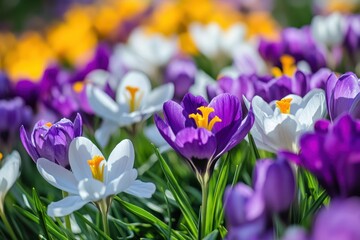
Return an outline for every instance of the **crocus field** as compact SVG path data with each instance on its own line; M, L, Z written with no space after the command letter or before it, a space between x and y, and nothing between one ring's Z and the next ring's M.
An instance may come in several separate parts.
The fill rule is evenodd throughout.
M66 0L28 0L6 1L0 1L0 239L43 239L54 240L81 239L266 240L360 240L360 79L360 0Z

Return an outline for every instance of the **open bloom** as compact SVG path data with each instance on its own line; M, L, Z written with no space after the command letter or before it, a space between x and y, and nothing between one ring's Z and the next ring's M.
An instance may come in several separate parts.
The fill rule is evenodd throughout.
M36 123L32 132L30 140L23 125L20 130L20 137L23 145L27 152L35 163L39 158L45 158L63 167L69 167L68 153L69 145L73 139L82 135L82 120L80 114L77 114L77 116L73 122L65 118L55 123L48 122L44 120L41 120Z
M127 73L121 81L116 93L116 100L114 100L102 90L91 85L87 85L87 93L90 104L96 114L103 118L103 123L96 133L96 138L103 147L107 142L111 134L119 128L117 127L127 126L147 119L155 112L160 111L164 102L172 98L174 93L174 86L170 83L160 86L152 90L150 80L142 73L136 71Z
M325 117L326 113L325 96L324 91L319 89L315 89L311 91L303 98L296 95L289 95L279 101L275 101L269 104L264 101L261 97L255 96L252 101L252 106L255 117L255 122L254 126L251 130L252 135L258 148L266 150L274 153L281 149L285 149L294 152L298 152L298 139L300 135L307 131L312 130L316 120ZM251 103L247 102L247 106L249 107Z
M64 168L44 158L38 159L37 166L38 170L45 180L54 186L69 193L69 196L59 201L50 204L47 211L48 215L58 217L67 215L79 209L90 201L95 203L101 200L110 198L115 195L121 192L125 192L140 197L150 197L155 191L155 185L151 183L145 183L137 179L137 170L133 168L134 160L134 151L133 146L130 140L123 140L116 146L110 155L108 160L106 161L103 155L97 147L89 140L83 137L77 137L71 143L69 149L69 159L71 171Z
M1 152L0 155L1 166L0 171L0 213L4 213L3 204L4 200L7 193L12 186L14 184L20 173L19 174L20 169L21 161L19 153L17 151L13 151L10 155L6 156L4 160L3 158L3 154Z
M328 111L331 119L334 120L343 113L346 112L357 118L360 118L360 86L358 77L353 73L349 72L341 75L338 79L334 73L328 78L326 85L326 96Z
M300 138L299 145L301 150L299 155L289 155L289 158L293 160L298 164L308 170L316 176L321 184L333 198L335 196L347 197L356 195L360 197L360 178L359 174L360 168L360 122L352 119L350 115L346 114L339 118L332 124L326 120L319 120L315 125L315 132L305 134Z
M229 94L222 94L216 97L209 103L200 96L196 97L189 93L185 96L180 104L173 101L167 101L163 107L165 119L155 115L155 122L161 134L171 147L186 159L197 173L203 174L212 170L216 161L223 154L231 149L236 145L247 135L253 124L254 117L251 109L245 119L242 118L241 104L237 97Z

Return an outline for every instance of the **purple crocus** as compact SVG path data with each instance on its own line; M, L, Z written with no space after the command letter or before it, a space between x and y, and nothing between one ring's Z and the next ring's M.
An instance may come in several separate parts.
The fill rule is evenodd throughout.
M23 126L21 127L20 132L20 137L23 145L26 150L35 163L39 158L45 158L55 163L64 167L69 167L68 153L68 149L70 144L73 139L82 135L82 119L79 113L73 122L65 118L55 123L48 122L44 120L38 121L35 125L31 135L31 139L30 140Z
M360 239L360 199L356 197L352 197L354 198L344 199L340 200L340 199L333 200L328 208L321 210L321 211L316 218L311 236L311 240L324 240L322 239L331 240L349 240Z
M309 27L305 27L300 29L294 28L285 28L281 33L280 39L275 41L271 41L263 39L260 39L259 48L259 52L263 58L275 65L279 65L280 61L280 57L286 54L292 56L297 62L304 61L308 63L312 71L315 72L321 68L326 67L325 51L318 46L315 42L311 34Z
M224 203L225 213L228 233L226 237L227 240L236 240L259 239L273 239L273 229L267 215L263 198L257 194L248 186L242 183L239 183L233 187L228 187L225 192Z
M165 82L168 83L170 82L174 84L175 89L174 98L180 101L189 90L192 85L193 85L195 81L195 77L197 70L195 63L189 58L182 57L178 57L170 61L166 68L165 73Z
M267 209L271 212L280 212L284 211L289 208L295 196L295 177L292 169L289 163L285 159L280 157L275 161L268 159L262 160L257 162L254 170L253 179L253 183L255 191L262 195Z
M360 118L360 83L358 78L353 72L349 72L342 75L338 78L334 73L328 78L326 85L326 98L328 111L331 119L334 120L343 113L347 112L356 118Z
M180 104L170 100L166 102L163 107L164 113L164 119L155 114L155 122L158 129L161 134L171 147L187 160L195 171L202 176L211 173L216 161L220 158L220 156L231 149L241 141L249 132L254 122L254 116L251 108L246 119L242 119L241 103L237 97L229 94L222 94L217 96L209 103L201 96L194 96L188 92Z
M8 77L5 73L0 71L0 99L3 99L9 97L11 93L11 86L10 81Z
M285 153L292 160L312 173L318 178L319 182L327 191L330 196L334 197L338 196L343 197L356 196L360 196L360 121L354 120L350 115L346 114L336 119L334 124L327 120L321 120L317 121L314 128L316 132L304 134L299 140L300 150L300 155Z

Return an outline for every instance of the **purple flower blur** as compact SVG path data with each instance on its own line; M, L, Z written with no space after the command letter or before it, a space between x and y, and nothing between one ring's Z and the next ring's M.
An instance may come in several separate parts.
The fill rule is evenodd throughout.
M38 158L45 158L55 163L64 167L69 167L68 153L68 149L70 144L73 139L82 135L82 119L79 113L77 116L73 122L65 118L62 119L56 123L52 123L41 120L35 124L34 128L31 135L31 140L29 139L27 134L23 126L21 127L20 132L20 137L23 145L26 150L35 163Z
M21 125L29 126L32 120L32 112L31 108L25 105L23 100L18 97L8 100L0 100L0 111L1 115L0 120L0 139L12 145L13 140L18 136L18 132Z
M253 183L255 191L261 194L264 200L267 209L271 212L280 212L284 211L289 208L295 196L295 177L291 167L289 163L283 158L279 158L275 161L268 159L262 160L257 162L254 170L253 177Z
M166 102L163 107L165 119L164 120L155 114L155 122L158 129L161 134L171 147L187 160L195 171L199 174L211 173L216 161L220 158L220 156L231 149L241 141L249 133L254 121L254 116L251 108L246 119L242 119L241 103L237 97L229 94L222 94L216 97L209 103L200 96L196 97L189 93L185 96L180 104L173 101Z
M333 124L327 120L320 120L315 123L315 133L306 133L299 140L300 150L300 155L289 154L285 154L291 159L315 175L318 179L320 183L327 191L330 196L334 197L339 196L339 197L360 196L360 177L359 173L360 169L360 121L355 121L350 115L346 114L336 119Z
M240 183L232 187L228 187L225 192L224 203L227 226L228 233L226 237L227 240L235 240L258 239L272 239L273 231L271 224L268 219L265 207L265 203L261 196L257 194L248 186L242 183Z
M8 77L5 73L0 71L0 99L3 99L9 97L11 92L11 88L10 81Z
M195 63L189 58L182 57L178 57L173 59L167 66L165 72L165 81L166 83L170 82L174 84L175 89L174 98L180 101L189 90L192 85L193 85L195 81L195 77L197 70Z
M360 86L358 77L353 73L349 72L342 75L338 78L334 73L328 78L326 85L326 98L328 111L331 119L334 120L343 113L345 112L349 113L356 118L360 118Z
M356 197L342 200L339 199L333 200L328 208L321 210L317 217L313 226L312 236L311 239L314 240L338 240L340 239L345 240L360 239L360 227L359 229L360 221L360 199Z

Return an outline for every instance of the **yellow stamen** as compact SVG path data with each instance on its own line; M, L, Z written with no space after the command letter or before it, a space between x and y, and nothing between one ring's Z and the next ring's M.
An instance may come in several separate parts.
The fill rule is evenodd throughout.
M198 108L197 108L201 113L202 114L196 113L197 114L191 113L193 114L189 114L189 118L195 119L194 120L198 128L200 127L208 130L211 131L213 127L217 122L221 122L222 120L217 116L213 117L209 123L209 117L210 113L214 112L214 110L212 107L208 107L202 106Z
M104 168L104 164L100 164L104 161L104 158L101 156L95 155L92 159L88 160L88 164L91 170L93 178L98 180L102 182L103 182Z
M292 98L285 98L279 101L276 101L276 107L278 107L281 113L285 114L289 114L290 113L290 109Z
M3 155L0 151L0 162L3 158Z
M132 112L135 111L139 106L142 96L139 96L137 99L136 96L140 89L137 87L130 86L126 86L126 88L125 88L129 93L130 94L130 98L128 98L129 109L131 113Z
M288 55L283 55L280 59L280 60L282 67L282 71L281 69L277 67L273 67L271 70L272 74L276 77L280 77L283 75L285 75L291 77L295 74L297 68L296 67L295 60L292 56Z
M48 122L44 124L45 126L50 127L53 125L51 122Z
M74 91L74 92L79 93L81 93L83 91L84 87L84 83L82 82L77 82L75 83L74 83L72 87Z

